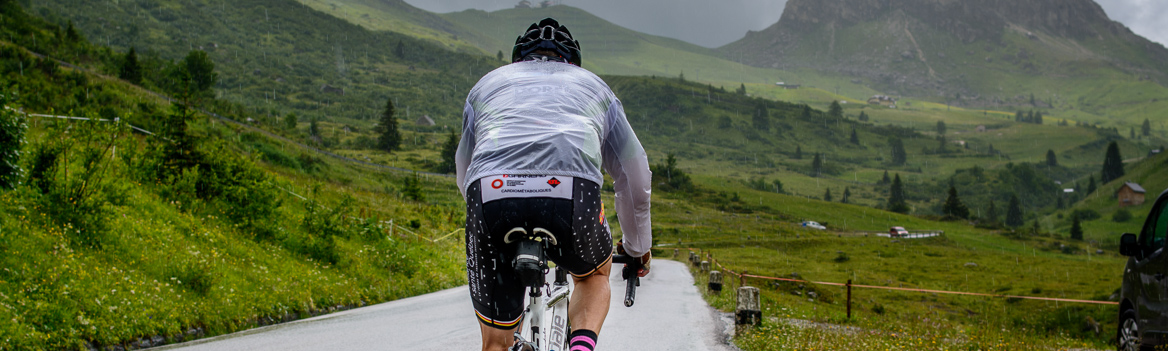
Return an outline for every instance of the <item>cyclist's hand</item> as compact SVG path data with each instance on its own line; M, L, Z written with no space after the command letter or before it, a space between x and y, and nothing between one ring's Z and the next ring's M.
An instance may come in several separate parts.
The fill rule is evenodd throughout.
M651 260L652 258L651 251L647 251L641 258L641 268L638 272L638 277L645 277L649 273Z
M641 267L638 271L638 276L643 277L647 275L650 270L651 256L651 250L640 257L641 261ZM626 251L623 248L623 239L616 244L616 248L617 254L624 255L628 255Z

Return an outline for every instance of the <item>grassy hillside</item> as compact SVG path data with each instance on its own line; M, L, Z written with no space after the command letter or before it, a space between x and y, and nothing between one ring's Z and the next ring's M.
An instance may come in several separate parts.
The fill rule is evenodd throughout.
M298 0L303 4L316 10L345 20L371 30L397 32L416 38L435 41L456 51L489 55L493 53L469 44L478 40L467 40L467 38L482 36L478 32L466 30L438 15L415 7L400 0Z
M1099 217L1083 221L1084 238L1113 245L1118 245L1118 237L1124 233L1139 233L1157 197L1168 188L1168 180L1163 176L1168 170L1168 154L1162 153L1125 166L1125 176L1106 184L1101 184L1095 192L1087 195L1085 200L1065 210L1054 212L1044 217L1044 221L1061 232L1069 232L1072 213L1076 211L1091 211ZM1116 212L1120 210L1118 202L1114 195L1124 182L1135 182L1147 191L1145 204L1124 208L1132 215L1130 219L1119 222L1114 219Z
M449 179L421 178L338 162L247 128L197 115L186 122L168 101L116 78L92 74L33 56L26 47L92 70L110 69L110 50L89 44L70 30L25 14L14 2L0 2L0 34L17 42L0 41L2 92L2 119L25 118L28 128L14 188L0 191L0 297L0 349L75 349L114 347L141 347L214 335L351 308L455 286L464 280L459 239L462 205ZM22 117L17 108L30 112L120 118L120 123ZM155 131L155 136L132 132L126 122Z

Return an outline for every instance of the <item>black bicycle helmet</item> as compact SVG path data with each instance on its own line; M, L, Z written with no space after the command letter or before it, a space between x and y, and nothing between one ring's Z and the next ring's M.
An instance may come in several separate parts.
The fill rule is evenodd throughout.
M581 55L578 41L574 40L571 34L566 26L562 26L555 20L551 18L546 18L537 23L533 23L524 34L517 37L512 56L512 62L518 62L524 59L529 54L541 49L555 52L572 64L577 66L581 65Z

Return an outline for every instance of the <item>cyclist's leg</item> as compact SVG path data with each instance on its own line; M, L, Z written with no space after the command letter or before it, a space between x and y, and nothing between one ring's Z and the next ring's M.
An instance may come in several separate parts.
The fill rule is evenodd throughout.
M560 239L560 245L549 255L556 263L565 267L572 273L575 283L569 306L569 317L574 331L581 331L585 330L598 333L607 315L611 293L608 280L611 268L612 239L607 226L601 201L599 184L578 178L574 182L572 203L573 203L570 235Z
M504 350L514 343L513 334L522 319L524 287L518 282L511 263L515 253L515 246L503 245L502 234L492 235L491 227L507 223L496 223L501 216L490 212L482 202L480 185L477 180L467 189L467 203L466 242L468 283L473 306L482 331L483 350Z

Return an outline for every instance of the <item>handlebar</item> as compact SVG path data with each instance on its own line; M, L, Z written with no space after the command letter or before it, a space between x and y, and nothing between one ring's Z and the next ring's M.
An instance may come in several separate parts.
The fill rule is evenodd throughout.
M628 256L629 255L614 255L612 259L613 263L625 264L622 270L622 278L626 280L626 292L624 302L625 307L630 307L634 304L635 300L636 287L639 286L639 281L638 272L641 267L641 263L640 258Z

